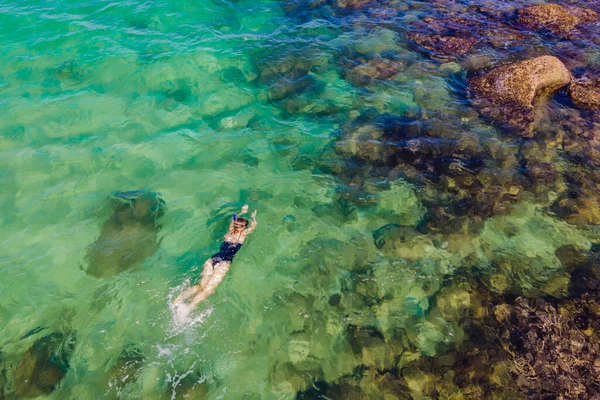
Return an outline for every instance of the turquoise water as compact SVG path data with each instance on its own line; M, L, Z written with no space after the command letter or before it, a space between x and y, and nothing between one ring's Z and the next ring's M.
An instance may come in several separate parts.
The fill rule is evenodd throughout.
M462 92L467 68L496 61L512 51L538 52L552 45L552 40L515 48L484 48L454 64L426 55L403 38L407 28L431 11L426 3L387 3L378 14L338 9L335 4L248 0L237 1L113 2L95 0L87 2L65 1L49 4L37 1L0 3L0 352L6 373L5 396L13 399L14 373L22 357L36 339L52 332L67 332L77 339L67 373L48 399L145 398L263 399L291 398L354 373L361 367L375 371L393 371L412 398L426 398L418 374L401 375L399 361L442 356L468 339L456 310L471 307L473 294L459 285L478 280L495 293L562 297L570 277L554 251L568 244L587 250L599 237L591 226L577 226L548 212L547 206L561 193L561 184L545 193L531 189L501 212L483 213L476 229L420 229L433 203L455 204L435 182L423 185L402 167L376 164L387 153L371 135L370 121L389 115L441 122L433 131L447 129L452 137L476 138L487 153L506 151L506 159L484 158L493 176L514 175L518 142L474 114ZM159 193L166 206L157 229L156 248L139 266L100 279L87 273L89 249L112 214L111 192L140 189ZM198 280L204 260L217 251L231 214L245 204L258 211L259 226L236 257L226 279L189 321L175 321L169 302L185 287ZM379 56L403 66L397 75L381 80L352 76L349 70ZM143 360L127 371L113 369L123 351L134 347ZM564 171L568 162L550 143L543 158ZM373 376L359 385L364 397L384 398ZM390 223L392 235L378 246L373 233ZM385 337L385 344L371 346L360 342L362 328L369 338ZM510 177L497 185L518 185ZM563 108L555 102L551 118ZM43 331L21 338L37 326Z

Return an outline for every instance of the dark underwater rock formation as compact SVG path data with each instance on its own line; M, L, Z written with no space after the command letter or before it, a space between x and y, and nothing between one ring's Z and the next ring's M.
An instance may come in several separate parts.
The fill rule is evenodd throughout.
M566 108L561 109L560 119L556 121L558 126L563 129L564 133L560 139L562 146L561 156L567 162L563 164L561 175L565 188L559 192L558 196L549 208L552 213L572 224L582 226L600 224L600 173L600 117L597 110Z
M551 56L543 56L497 67L481 75L469 79L474 105L484 114L491 117L500 123L517 129L522 136L532 136L536 105L559 89L569 84L571 80L571 74L558 58Z
M385 80L393 77L400 72L404 70L405 66L401 61L388 60L380 57L376 57L368 61L358 60L357 65L351 68L346 75L346 79L354 86L365 86L374 80Z
M299 400L322 399L338 399L359 400L377 398L394 400L399 399L411 399L410 392L407 387L406 383L389 373L380 374L375 370L361 366L351 375L345 376L336 383L320 380L313 383L310 387L303 391L298 392L296 399Z
M271 86L269 92L270 98L273 100L280 100L294 94L298 94L301 93L314 83L314 79L308 75L308 71L300 68L296 68L281 75L280 79Z
M439 16L427 16L413 26L406 36L408 40L412 41L434 58L451 59L461 56L471 51L473 47L485 40L485 24L476 18L470 18L464 14L450 15L445 13Z
M550 210L559 217L574 225L600 225L600 206L598 203L598 194L596 190L580 190L576 192L570 192L561 194L557 200L551 205Z
M404 242L409 241L413 238L419 234L412 227L401 226L397 224L388 224L372 232L374 243L376 248L381 249L394 242Z
M111 391L115 390L117 394L120 392L121 388L137 379L138 374L144 363L145 358L139 349L133 346L129 346L124 349L123 350L107 374L107 385Z
M324 398L343 398L356 399L371 398L404 399L412 398L503 399L597 398L600 394L600 303L598 296L600 289L599 247L595 245L589 250L576 246L564 246L555 252L571 276L571 285L577 285L568 293L571 297L560 299L534 299L509 295L499 296L480 283L477 277L447 284L431 298L433 304L425 319L415 319L413 323L421 325L423 330L432 329L425 321L442 320L454 326L452 338L455 342L433 357L424 354L411 337L411 329L403 325L383 331L376 325L347 322L343 333L344 341L356 358L354 363L337 377L324 379L322 374L311 372L309 379L291 363L281 364L272 375L273 383L285 382L286 387L297 388L297 399ZM344 307L338 294L329 304L337 311ZM314 340L307 331L298 335L307 343ZM377 304L366 299L370 295L363 291L358 298L371 305ZM310 359L309 347L306 343L304 359ZM343 293L341 297L359 293L354 291Z
M598 334L600 327L600 304L596 297L586 295L582 297L553 304L543 300L520 298L515 301L514 305L503 306L501 321L503 332L500 338L502 345L511 355L511 371L519 391L531 398L594 398L600 395L600 338Z
M526 28L537 31L548 32L561 37L572 37L580 25L593 22L598 19L598 15L594 10L572 6L564 6L557 4L542 4L527 7L518 11L518 23Z
M510 154L510 146L500 149L493 149L476 137L454 132L440 121L430 121L385 115L371 120L360 120L345 127L336 144L336 151L338 155L348 158L355 169L345 169L340 175L344 181L353 182L357 180L356 175L367 176L402 177L411 183L423 186L425 190L419 191L419 198L428 210L420 230L448 233L466 229L478 230L485 219L492 215L505 213L511 204L519 200L521 194L529 184L525 176L517 172L518 162L514 154Z
M411 24L406 32L405 37L416 44L416 49L435 59L450 60L461 58L468 59L465 55L473 53L478 49L492 47L501 51L516 45L520 46L529 40L527 33L520 31L513 25L508 23L506 4L489 7L478 5L473 2L466 4L444 4L438 1L433 7L434 11L428 15Z
M374 5L378 5L376 0L337 0L336 4L340 9L349 10L361 10L369 7Z
M550 254L552 265L533 251L531 257L509 248L495 248L485 236L498 230L498 240L522 237L517 226L497 222L505 218L490 219L483 236L474 234L490 216L520 211L535 202L537 216L527 223L542 229L561 231L561 224L542 214L553 201L550 212L571 223L585 225L600 222L598 174L589 171L600 166L596 135L588 126L584 111L570 106L563 89L572 81L567 65L576 76L580 68L589 68L590 54L584 55L589 38L576 42L552 39L543 43L534 31L561 37L578 33L582 24L554 28L554 21L528 22L532 9L517 14L517 2L443 0L405 3L350 0L337 3L338 25L376 28L379 23L413 42L411 47L430 57L428 61L400 47L386 52L361 50L359 55L346 53L335 60L345 69L340 74L361 93L378 93L380 87L409 87L410 95L420 108L390 110L399 116L377 115L382 109L355 101L349 120L340 130L334 145L324 157L329 161L314 171L336 175L342 181L337 190L349 201L310 205L317 216L332 217L339 223L354 221L356 213L371 212L385 186L407 180L428 212L418 227L403 227L400 221L389 218L371 228L375 246L387 260L400 260L420 272L417 262L425 262L418 243L430 242L429 250L460 259L451 275L473 270L488 288L465 285L421 285L425 305L401 318L393 312L411 308L415 302L401 297L406 294L382 290L383 282L361 258L340 264L347 276L328 298L328 305L350 320L341 329L342 341L356 361L334 378L327 368L302 371L304 361L280 362L275 368L272 383L296 389L298 398L489 398L502 399L594 397L594 390L582 394L575 379L544 388L546 380L558 380L556 373L534 365L523 371L520 362L545 356L548 363L561 363L556 357L542 353L556 332L537 330L536 321L523 320L524 308L514 297L526 294L562 298L548 301L547 315L579 302L573 296L599 292L600 275L594 258L563 269ZM499 60L514 60L538 56L542 48L556 57L542 57L506 65L470 79L473 103L488 117L528 138L501 136L480 121L475 111L459 113L462 92L461 69L482 71ZM440 319L456 330L436 332L447 345L436 346L435 352L424 352L413 331L437 331L425 323ZM433 76L459 94L445 103L418 101L432 89L417 83ZM577 107L595 109L595 81L572 83L570 96ZM546 122L560 112L556 108L566 109L573 115L581 113L580 134ZM307 263L321 272L315 284L324 289L331 285L328 266L337 261L310 255ZM299 321L293 335L299 344L314 340L308 322ZM437 72L440 60L457 59L455 73L444 81ZM520 332L532 340L528 345L517 346L506 332ZM320 248L345 248L340 244L314 242L306 253L313 254ZM293 355L302 360L318 356L298 344ZM351 311L369 309L376 316L366 321ZM576 356L564 358L569 366L558 373L577 368ZM581 338L580 333L568 333L561 346ZM312 297L302 309L311 309L324 300ZM572 330L563 319L554 319L561 329ZM537 317L542 309L533 307L526 312ZM395 335L409 338L389 346ZM324 8L336 8L335 2L317 3ZM544 101L556 94L556 101L545 107ZM290 115L303 107L286 107ZM406 68L389 64L401 59ZM289 73L291 83L302 74ZM524 197L525 206L511 207ZM581 309L572 315L590 317ZM309 92L298 83L298 93ZM302 73L318 76L319 70ZM387 325L387 319L401 321Z
M473 47L481 41L473 36L459 36L435 34L418 34L411 35L411 39L416 43L429 51L433 52L443 57L453 56L456 57L470 52Z
M285 98L301 94L316 84L315 80L309 73L313 67L326 65L328 61L324 58L319 50L315 48L296 48L292 47L281 48L280 53L276 53L271 56L263 57L256 60L256 64L259 71L257 82L268 86L269 90L269 99L273 101L279 101Z
M583 168L574 169L566 171L563 175L567 185L567 190L561 193L549 208L550 211L559 217L574 225L600 225L600 208L598 184L600 177L592 173L586 173ZM589 148L581 153L586 161L586 153L589 154Z
M363 349L367 349L382 346L385 342L383 334L376 328L372 326L364 326L348 325L347 330L347 336L351 347L355 354L360 355Z
M431 360L431 365L425 360L418 360L411 366L426 372L435 372L445 364L453 371L452 381L463 391L474 385L479 387L478 391L486 398L594 398L600 394L600 346L598 342L598 331L600 327L600 306L597 289L587 293L573 292L571 298L547 300L526 298L497 297L481 286L474 286L469 290L471 299L477 299L478 306L472 308L465 328L469 338L446 356ZM591 267L590 262L596 262L597 256L590 252L569 246L556 251L562 260L569 261L565 265L571 272L573 282L582 269Z
M170 382L169 391L165 393L164 400L181 400L185 399L204 400L208 399L208 385L196 371L191 373L187 373L183 375L177 376Z
M521 297L514 299L494 297L482 287L469 289L472 307L460 320L466 334L465 339L456 349L437 357L417 357L403 365L401 355L397 370L391 372L395 381L409 389L413 397L449 398L453 395L463 398L533 399L582 398L597 398L600 394L600 347L598 335L600 328L600 305L597 294L586 293L579 297L550 301ZM467 306L469 302L459 303L461 307ZM457 309L453 304L451 311Z
M88 248L87 257L89 264L86 272L90 275L100 278L113 276L125 271L139 266L158 249L158 244L157 234L160 228L159 220L164 213L165 204L158 194L147 192L140 191L136 192L116 192L113 199L114 205L114 213L104 224L97 240Z
M565 268L570 274L569 294L574 297L582 296L586 294L592 294L596 296L600 293L600 254L598 254L598 245L593 245L591 249L587 250L577 246L571 245L558 248L555 253Z
M62 81L67 79L80 80L82 79L84 74L82 68L78 62L74 60L68 60L56 67L53 71L53 76L57 79Z
M66 374L69 368L69 360L74 350L75 343L75 339L72 334L56 332L36 340L31 347L22 357L16 368L14 376L14 389L16 394L21 398L32 398L49 394L55 389Z

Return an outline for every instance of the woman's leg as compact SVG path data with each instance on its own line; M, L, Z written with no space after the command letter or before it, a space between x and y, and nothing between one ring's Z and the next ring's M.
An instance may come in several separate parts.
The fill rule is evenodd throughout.
M202 273L201 274L201 280L199 284L190 287L185 290L176 298L175 303L178 304L194 296L203 289L210 280L212 275L214 271L214 267L212 258L209 258L204 264Z
M214 271L210 278L200 290L196 295L190 304L190 307L196 307L199 303L207 298L214 292L216 288L224 278L228 271L231 264L230 262L223 261L214 266Z
M216 265L214 263L212 258L209 258L204 264L202 273L201 274L201 280L199 284L197 285L200 291L201 290L206 286L206 285L209 281L214 273Z

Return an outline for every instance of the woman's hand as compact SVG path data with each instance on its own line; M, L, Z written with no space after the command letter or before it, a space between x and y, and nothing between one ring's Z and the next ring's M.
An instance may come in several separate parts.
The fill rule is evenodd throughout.
M256 221L256 218L257 210L254 210L251 216L253 221L257 222Z
M241 213L244 214L248 212L248 210L249 206L247 204L243 206L241 210Z

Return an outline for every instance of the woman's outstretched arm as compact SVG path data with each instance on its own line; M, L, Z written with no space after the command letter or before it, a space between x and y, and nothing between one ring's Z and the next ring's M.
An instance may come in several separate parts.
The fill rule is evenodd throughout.
M251 214L252 220L248 228L244 230L244 235L246 236L253 232L257 226L256 216L257 212L257 210L256 210Z

